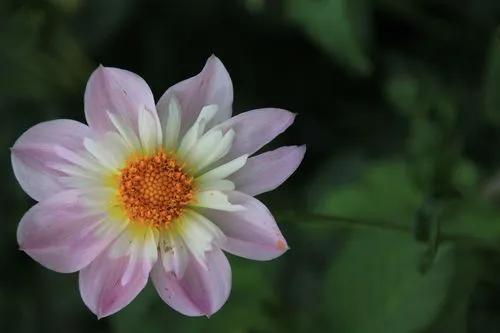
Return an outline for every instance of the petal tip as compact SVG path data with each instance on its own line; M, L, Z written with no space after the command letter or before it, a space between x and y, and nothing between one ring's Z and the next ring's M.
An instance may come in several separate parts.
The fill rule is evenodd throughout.
M288 245L283 239L279 239L276 244L277 249L283 253L290 249Z
M119 310L117 310L113 311L113 309L105 308L107 307L102 304L100 304L96 310L95 312L93 311L94 312L98 320L100 320L113 314Z
M95 69L93 74L100 75L105 75L106 70L107 68L101 64L99 64L96 69Z
M298 113L295 113L287 110L283 110L287 112L288 112L290 119L290 124L294 122L295 119L298 115Z
M107 314L108 313L99 313L95 314L95 315L98 320L101 320L109 316L110 314L111 316L111 313Z
M304 144L297 147L300 157L299 166L302 163L306 153L307 152L307 148L306 144Z
M116 69L117 68L109 67L105 66L101 64L100 63L91 75L91 79L93 76L95 77L106 82L108 82L106 80L111 76Z
M212 53L207 60L207 64L214 63L222 64L222 61L213 53Z
M279 115L277 119L281 119L280 120L283 130L279 133L281 133L287 128L292 125L295 120L297 113L294 113L288 110L280 108L271 108L266 110L272 110L276 112L277 111ZM265 110L267 109L263 109L261 110Z

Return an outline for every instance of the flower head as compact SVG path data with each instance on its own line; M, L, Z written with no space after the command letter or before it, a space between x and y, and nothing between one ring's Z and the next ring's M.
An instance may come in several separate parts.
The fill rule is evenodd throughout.
M305 153L305 146L288 146L250 157L289 126L294 120L294 114L280 109L262 109L246 112L231 118L233 93L230 77L219 59L211 56L200 74L170 87L155 105L151 90L142 78L128 71L100 66L90 77L85 94L85 113L88 125L70 120L55 120L38 124L26 131L16 142L12 150L12 165L20 185L38 203L23 216L18 228L17 236L21 249L45 267L60 272L79 272L80 293L86 305L100 318L115 313L131 302L147 283L149 276L162 299L177 311L190 316L211 315L223 305L229 296L231 285L230 266L222 250L243 257L258 260L270 260L284 253L288 247L271 214L265 206L253 196L276 188L296 170Z

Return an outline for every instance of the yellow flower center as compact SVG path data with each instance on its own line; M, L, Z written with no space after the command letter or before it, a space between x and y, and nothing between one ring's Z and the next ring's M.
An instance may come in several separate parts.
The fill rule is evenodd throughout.
M168 225L171 221L180 216L188 203L192 200L194 195L193 178L188 175L172 156L162 151L161 151L152 156L136 158L129 161L122 170L119 179L119 198L127 215L131 221L149 224L157 227Z

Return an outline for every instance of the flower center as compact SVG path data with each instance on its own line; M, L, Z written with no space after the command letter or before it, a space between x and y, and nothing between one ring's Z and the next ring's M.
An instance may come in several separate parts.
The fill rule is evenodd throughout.
M192 199L194 195L193 182L193 178L186 174L181 167L173 157L162 151L161 151L152 156L130 160L121 172L119 184L119 198L128 217L135 222L147 223L157 227L167 225L174 219L181 215L185 207Z

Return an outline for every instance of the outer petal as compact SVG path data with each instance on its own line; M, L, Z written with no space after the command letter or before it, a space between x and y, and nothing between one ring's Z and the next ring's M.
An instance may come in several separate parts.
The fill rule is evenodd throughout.
M100 318L110 315L118 311L130 303L146 285L150 271L157 258L156 242L151 230L146 228L141 232L133 231L126 229L109 247L88 266L81 270L79 277L80 292L83 300L90 310Z
M236 133L235 137L230 150L221 162L225 162L231 160L244 154L250 155L254 153L287 129L294 122L295 114L282 109L270 108L265 108L244 112L232 118L217 126L215 129L221 128L224 132L232 128Z
M206 253L206 268L197 261L192 256L181 279L178 279L173 271L166 272L160 260L158 262L153 269L151 276L156 289L163 300L173 308L183 314L190 316L199 316L204 315L209 316L219 310L226 301L230 293L231 285L231 269L226 257L219 248Z
M137 132L138 129L139 111L145 108L152 112L156 112L153 95L147 83L139 76L131 72L124 70L115 68L99 66L92 74L87 84L84 99L84 105L86 118L90 127L101 133L114 130L115 128L108 116L108 112L118 116L130 123Z
M216 57L212 55L207 61L202 71L197 75L176 84L168 89L160 99L157 106L163 129L165 128L170 100L174 96L178 99L182 112L182 120L181 135L185 133L193 124L197 118L203 106L214 104L218 106L219 110L212 121L212 124L216 124L229 118L232 112L233 92L233 86L229 74L220 60Z
M244 166L239 170L228 178L235 184L237 190L253 196L275 189L293 174L300 164L303 159L306 149L305 145L301 146L290 146L284 147L249 158Z
M254 198L243 193L234 191L227 193L231 203L243 206L245 210L233 212L228 212L205 209L202 214L209 219L220 228L225 235L227 240L223 247L223 249L233 254L243 257L255 260L271 260L282 254L289 248L273 217L267 208L261 202Z
M16 142L13 147L11 156L14 173L23 190L34 199L39 201L65 188L58 178L62 174L47 166L63 161L55 152L56 147L63 147L72 151L84 150L83 141L85 137L90 136L90 129L84 124L71 120L60 119L41 123L34 126L27 130Z
M83 205L81 194L73 189L61 192L31 208L23 217L18 227L17 236L21 249L43 265L50 269L60 272L72 272L77 271L86 266L119 234L122 228L118 223L105 220L106 216L90 212L88 208Z

